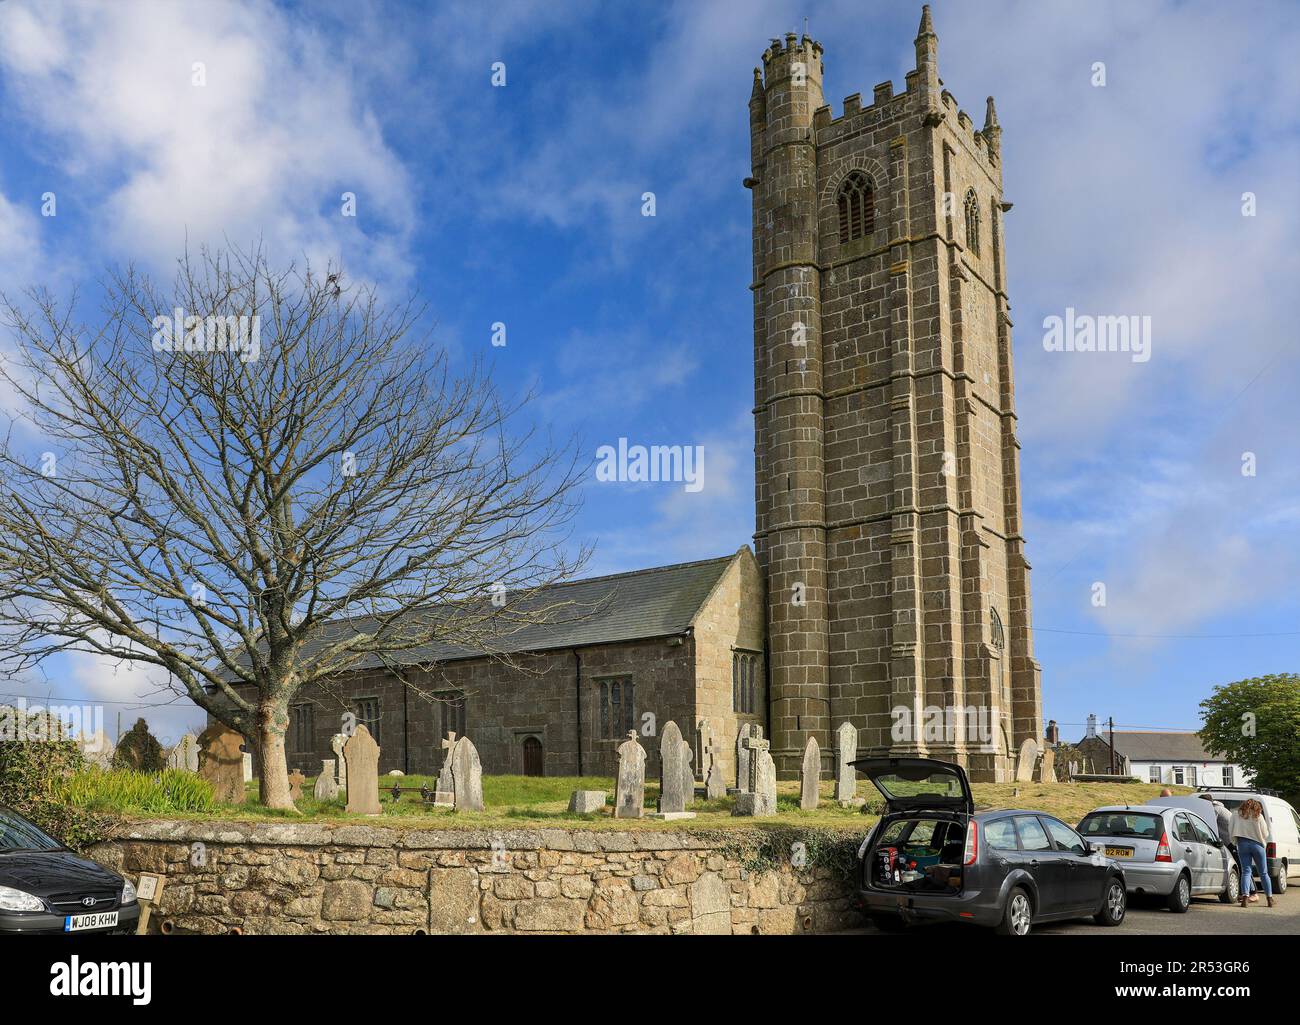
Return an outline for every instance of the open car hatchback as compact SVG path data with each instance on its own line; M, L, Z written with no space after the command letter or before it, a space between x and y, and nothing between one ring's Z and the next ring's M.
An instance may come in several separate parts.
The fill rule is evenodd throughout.
M1034 810L995 810L976 812L967 774L958 764L923 758L864 758L852 764L874 784L886 801L885 813L861 844L858 904L879 928L890 929L924 921L956 921L991 926L1006 934L1027 935L1035 923L1090 916L1103 925L1119 925L1127 910L1123 870L1065 823Z

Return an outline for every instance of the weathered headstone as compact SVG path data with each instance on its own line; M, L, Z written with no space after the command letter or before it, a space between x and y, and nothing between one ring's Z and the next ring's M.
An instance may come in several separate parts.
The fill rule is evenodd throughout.
M606 803L607 791L598 791L576 790L571 793L569 808L570 813L589 814L601 812Z
M856 771L851 764L857 757L858 730L852 724L846 721L839 726L836 732L836 769L835 800L842 803L852 802L856 795Z
M756 724L744 723L739 728L736 744L737 790L741 792L749 792L751 784L751 749L746 745L746 741L751 738L762 739L762 728Z
M438 792L451 793L453 789L451 766L452 753L456 742L456 736L455 732L449 732L440 744L445 754L438 776L436 787Z
M820 748L815 738L810 736L806 743L801 766L801 791L800 806L802 810L815 810L819 802L819 783L821 763Z
M242 768L243 758L241 747L243 740L242 736L217 722L205 729L197 740L199 751L199 774L213 785L215 801L226 804L240 804L244 802L245 792Z
M706 751L707 768L706 773L706 798L713 801L726 795L726 788L719 756L720 750L715 737L710 734Z
M1016 782L1029 782L1033 780L1035 765L1039 752L1037 741L1031 738L1027 738L1020 747L1016 776Z
M242 772L243 782L247 783L252 781L254 777L253 766L253 758L251 753L243 753L242 758Z
M347 763L346 771L349 782L346 809L349 813L365 815L381 815L382 811L379 800L378 779L378 763L381 750L364 725L358 725L344 747L344 757Z
M484 811L482 787L482 767L480 757L474 744L466 737L462 737L455 741L449 757L451 777L451 790L454 794L454 806L457 811Z
M1039 764L1038 781L1044 783L1052 783L1056 782L1056 778L1054 762L1054 750L1048 746L1044 746L1041 760Z
M749 736L745 741L750 766L749 789L736 795L732 815L751 816L773 815L776 811L776 772L774 762L769 753L770 741Z
M348 739L347 735L339 733L331 737L331 748L335 755L335 763L337 775L336 780L340 790L347 791L347 763L344 754L344 748Z
M290 799L295 802L301 799L302 795L302 786L306 780L305 775L298 770L294 770L288 777L290 792Z
M619 763L616 787L615 818L641 818L644 811L644 793L646 753L638 742L636 730L629 730L626 741L617 748Z
M335 759L322 760L322 768L314 788L314 795L317 800L324 801L332 801L336 799L340 790L337 778Z
M675 722L670 721L664 726L660 739L660 791L657 815L680 815L685 813L684 776L689 770L684 758L685 750L680 731Z
M197 772L198 766L198 747L197 740L193 734L187 732L180 739L176 745L168 752L167 761L169 768L186 771Z

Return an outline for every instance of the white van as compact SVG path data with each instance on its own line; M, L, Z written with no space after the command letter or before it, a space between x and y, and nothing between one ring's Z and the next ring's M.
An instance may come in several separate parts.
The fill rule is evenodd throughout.
M1248 789L1214 788L1198 788L1198 794L1206 794L1223 803L1231 812L1249 797L1258 800L1264 807L1271 823L1270 841L1267 846L1268 864L1274 893L1284 893L1288 884L1288 877L1300 878L1300 815L1288 802L1274 795L1254 792Z

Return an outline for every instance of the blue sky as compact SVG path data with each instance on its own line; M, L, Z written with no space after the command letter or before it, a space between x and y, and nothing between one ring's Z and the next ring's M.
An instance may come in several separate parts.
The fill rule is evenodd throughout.
M609 572L733 552L752 532L752 392L747 107L752 71L770 37L804 26L824 44L828 101L834 106L910 69L920 4L883 2L374 4L156 3L71 4L0 2L0 289L37 282L89 290L106 264L131 262L165 276L185 243L262 240L274 258L342 258L352 274L395 296L417 287L428 303L433 336L461 361L485 357L505 392L534 391L537 420L590 453L625 436L635 443L703 445L706 487L589 483L578 533L598 544L591 572ZM1293 4L988 2L933 4L942 80L977 124L992 93L1003 128L1007 240L1025 516L1046 716L1074 737L1089 711L1135 726L1190 727L1214 683L1296 668L1300 642L1300 377L1294 309L1300 217L1300 21ZM1065 311L1152 316L1152 358L1044 351L1042 321ZM155 703L146 674L83 657L51 666L47 680L0 683L14 693ZM202 719L196 709L145 709L164 738ZM357 194L357 218L339 216L342 192ZM490 346L492 323L507 324L507 345ZM57 195L57 217L40 216L44 192ZM490 85L494 61L506 63L506 87ZM641 216L643 192L656 193L656 217ZM1092 606L1093 583L1106 584L1107 607ZM1241 216L1245 192L1255 194L1256 216ZM1097 61L1106 63L1106 86L1092 85ZM1242 476L1245 452L1254 453L1256 475Z

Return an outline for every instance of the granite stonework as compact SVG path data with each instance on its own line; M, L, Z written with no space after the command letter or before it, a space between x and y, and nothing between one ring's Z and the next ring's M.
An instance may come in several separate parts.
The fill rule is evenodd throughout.
M787 863L761 872L745 871L737 844L762 842L764 834L740 830L689 832L685 830L402 830L376 825L339 825L269 822L150 820L129 823L120 836L90 850L96 861L136 879L141 872L162 873L168 880L154 921L177 933L314 934L513 933L682 933L785 934L831 932L860 925L861 918L851 907L852 882L826 866L796 870ZM189 852L196 841L206 845L204 865L195 866Z

